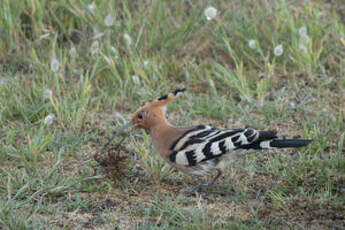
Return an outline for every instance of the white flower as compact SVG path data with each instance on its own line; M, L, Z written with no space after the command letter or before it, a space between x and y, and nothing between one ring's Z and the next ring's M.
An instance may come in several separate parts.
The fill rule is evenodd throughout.
M47 88L45 88L43 92L43 96L45 100L46 99L52 98L53 94L51 89Z
M214 81L213 81L211 77L209 80L209 83L212 89L216 89Z
M143 63L145 67L149 64L149 61L148 60L144 60Z
M301 27L298 31L299 36L303 37L303 36L307 35L307 29L305 25Z
M49 37L50 35L50 33L48 33L41 35L39 38L39 40L45 39Z
M113 16L109 14L108 14L104 20L104 24L109 27L110 26L112 26L114 21Z
M301 42L308 43L310 40L310 38L307 33L307 28L305 25L301 27L298 31L299 37L300 35Z
M90 48L91 54L93 55L99 52L100 46L99 48L99 43L97 40L93 42Z
M72 72L77 75L82 75L83 73L83 69L79 68L75 68L75 70L74 68Z
M53 114L49 114L45 117L44 122L45 125L50 125L54 122L55 118L55 115Z
M1 75L0 78L0 86L5 85L5 80Z
M278 57L282 55L283 53L283 45L281 44L277 46L274 48L274 55Z
M126 124L127 122L124 116L117 112L114 112L114 115L116 119L116 122L121 124L122 125Z
M88 6L88 10L92 13L94 13L95 7L95 5L93 4L89 4Z
M298 47L299 51L300 51L304 53L308 52L307 51L307 47L306 49L305 45L301 44L300 43Z
M140 85L140 78L138 76L134 75L132 77L133 82L138 85Z
M133 44L132 43L132 40L129 34L128 33L124 33L123 37L124 35L124 38L128 44L129 45Z
M256 47L256 41L253 39L252 39L248 41L248 45L251 49L255 49Z
M112 52L117 53L117 51L115 47L114 46L110 46L112 47L110 48Z
M105 61L110 65L111 63L111 59L105 56L104 57Z
M59 68L59 63L58 59L54 56L51 60L50 65L51 70L54 72L58 72Z
M93 26L92 31L93 29L93 35L92 39L96 40L104 36L105 33L104 32L100 32L98 28L96 27L98 26Z
M305 43L308 43L310 41L310 37L306 34L302 36L301 37L301 41Z
M207 20L211 20L216 17L217 13L217 9L211 6L209 7L207 7L204 11L204 15L205 15Z
M76 57L77 55L77 51L75 47L74 46L68 51L70 52L68 52L71 57Z
M104 58L106 62L110 65L114 64L113 63L113 60L112 59L107 57L108 56L103 55Z

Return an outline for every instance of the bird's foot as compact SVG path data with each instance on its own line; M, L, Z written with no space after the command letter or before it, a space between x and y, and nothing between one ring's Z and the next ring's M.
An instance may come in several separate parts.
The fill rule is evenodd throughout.
M217 174L212 180L207 183L201 183L196 186L193 188L189 190L186 190L184 193L185 196L189 196L199 193L202 187L209 187L213 186L216 180L221 176L222 172L219 170L217 170Z
M185 196L189 196L196 195L200 192L201 189L204 184L202 183L200 184L199 184L196 186L183 192Z

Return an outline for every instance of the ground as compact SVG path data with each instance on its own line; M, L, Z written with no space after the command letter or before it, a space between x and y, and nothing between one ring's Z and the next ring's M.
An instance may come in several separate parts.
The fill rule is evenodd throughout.
M189 0L181 1L130 1L104 0L92 1L4 0L0 8L0 229L345 229L345 4L342 0L290 1L286 0L206 1ZM280 136L313 139L307 148L251 153L230 167L213 188L205 189L197 196L187 197L182 194L184 190L196 184L200 178L181 174L164 163L152 146L148 135L143 131L133 132L118 151L109 150L111 161L97 162L94 157L108 138L125 123L141 104L184 86L188 91L168 107L168 120L175 125L211 124L225 128L246 127L277 130ZM120 140L115 139L112 147Z

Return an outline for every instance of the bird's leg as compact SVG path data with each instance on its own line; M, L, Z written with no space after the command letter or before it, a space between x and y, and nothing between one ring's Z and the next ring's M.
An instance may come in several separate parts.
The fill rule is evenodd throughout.
M199 192L202 187L204 186L208 187L213 185L217 179L221 176L222 173L221 170L217 169L217 173L216 175L210 182L206 183L201 183L191 189L184 192L185 195L188 196L192 195L196 192Z
M186 196L190 196L192 195L196 193L194 192L199 192L201 188L204 184L203 183L199 183L199 184L191 189L184 191L184 195Z
M222 175L222 171L218 169L217 168L217 173L215 177L209 182L204 185L206 186L212 186L218 178Z

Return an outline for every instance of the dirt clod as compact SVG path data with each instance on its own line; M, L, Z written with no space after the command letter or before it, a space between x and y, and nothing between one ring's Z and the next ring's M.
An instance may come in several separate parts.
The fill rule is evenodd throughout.
M104 153L97 152L93 154L93 158L97 161L102 168L106 175L116 183L117 182L122 178L125 176L126 169L129 161L129 152L125 147L121 146L115 150L111 148Z

